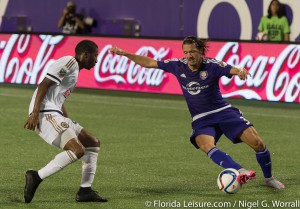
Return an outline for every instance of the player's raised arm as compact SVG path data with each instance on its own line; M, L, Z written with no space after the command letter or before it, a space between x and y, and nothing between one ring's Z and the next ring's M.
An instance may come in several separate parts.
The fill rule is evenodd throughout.
M251 78L251 74L244 68L240 68L232 67L230 71L231 76L232 75L236 75L242 80L246 80L248 76L248 74Z
M115 46L110 49L111 52L116 54L119 55L125 56L129 58L129 59L142 66L142 67L149 68L158 68L158 66L157 61L151 58L144 56L137 55L135 54L129 53Z

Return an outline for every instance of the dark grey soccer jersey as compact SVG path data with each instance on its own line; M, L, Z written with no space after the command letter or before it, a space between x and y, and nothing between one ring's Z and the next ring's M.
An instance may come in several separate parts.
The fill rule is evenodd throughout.
M184 58L180 59L173 59L162 61L157 62L160 69L170 73L174 74L179 82L188 106L190 113L194 120L200 116L209 114L226 108L231 106L222 98L219 86L219 78L223 76L231 77L230 72L232 66L227 64L224 62L209 58L204 58L201 66L199 70L192 72L189 68L187 64L187 60Z

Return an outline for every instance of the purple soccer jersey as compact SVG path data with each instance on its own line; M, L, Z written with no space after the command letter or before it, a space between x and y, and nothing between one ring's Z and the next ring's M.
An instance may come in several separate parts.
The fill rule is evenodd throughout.
M180 59L173 59L162 61L157 61L159 68L167 72L174 74L179 82L188 106L191 115L194 121L199 115L206 114L210 112L218 109L227 107L229 105L222 97L219 86L219 78L223 76L231 77L230 70L232 67L224 62L209 58L204 58L200 69L196 71L192 72L189 68L187 64L187 60L184 58Z
M233 67L224 62L209 58L204 58L201 66L199 70L192 72L188 67L186 59L174 59L163 61L164 62L158 61L159 68L167 72L174 74L179 82L188 106L191 115L193 120L192 124L193 132L190 138L192 144L197 148L199 148L195 141L195 137L202 134L213 136L216 144L223 133L234 143L241 142L238 136L243 130L252 125L249 121L244 118L242 113L237 108L233 107L222 98L219 86L219 78L223 76L231 77L230 70Z

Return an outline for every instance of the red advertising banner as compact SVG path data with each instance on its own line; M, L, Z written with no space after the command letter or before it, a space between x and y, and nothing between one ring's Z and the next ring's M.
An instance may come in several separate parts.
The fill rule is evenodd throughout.
M125 50L136 54L148 56L158 60L183 57L181 46L182 40L166 40L123 38L68 36L54 35L12 34L0 34L0 83L37 84L41 82L49 66L57 59L66 55L74 55L74 49L77 43L84 39L89 39L97 43L99 47L98 61L93 70L83 70L80 72L77 87L146 92L173 94L182 94L180 87L176 80L175 76L158 69L147 69L140 66L131 61L126 57L111 54L109 50L114 44ZM220 79L220 88L224 97L253 99L273 101L296 102L300 102L300 74L299 70L300 50L300 45L288 44L259 43L241 42L210 42L207 57L210 57L222 60L232 65L248 69L252 76L245 81L242 81L237 77L230 79L224 77Z

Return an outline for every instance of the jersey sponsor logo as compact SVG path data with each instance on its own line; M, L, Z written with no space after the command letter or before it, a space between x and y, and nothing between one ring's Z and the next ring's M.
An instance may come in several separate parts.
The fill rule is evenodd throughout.
M182 86L183 89L187 90L189 94L194 95L196 95L200 93L201 91L201 90L205 89L209 87L208 85L202 86L198 83L194 81L193 81L189 83L185 86Z
M61 127L65 128L69 128L69 125L65 122L61 122Z
M61 76L61 78L65 76L67 72L67 69L62 68L59 72L58 74L60 78Z
M203 81L204 80L208 77L208 72L206 71L200 71L200 77Z

